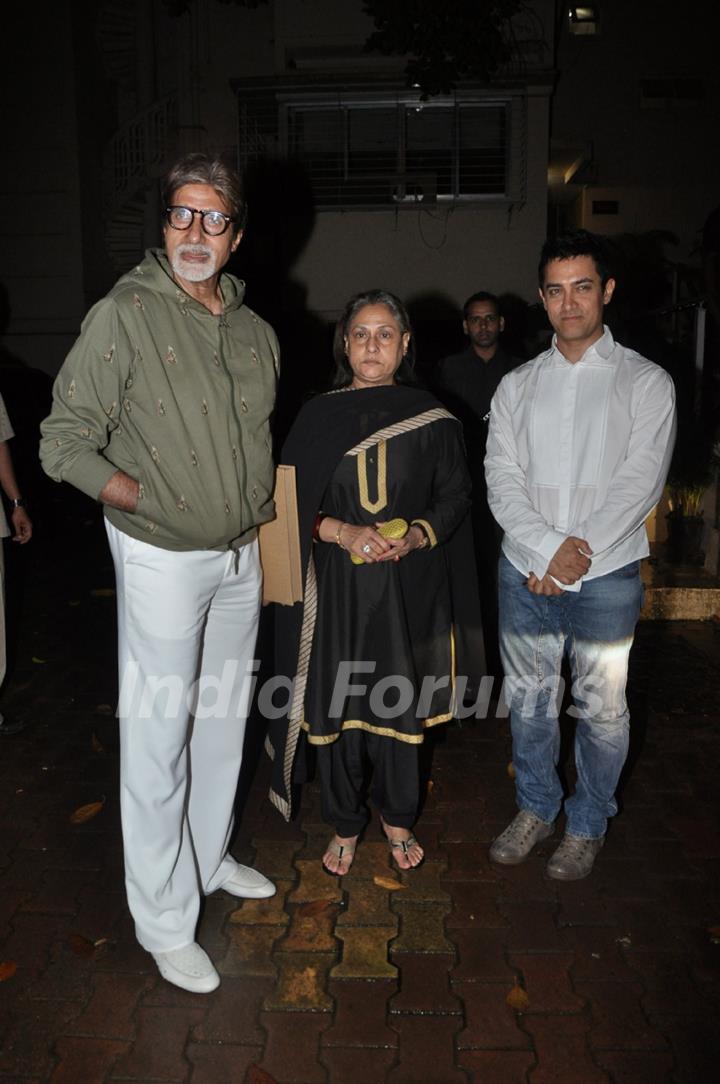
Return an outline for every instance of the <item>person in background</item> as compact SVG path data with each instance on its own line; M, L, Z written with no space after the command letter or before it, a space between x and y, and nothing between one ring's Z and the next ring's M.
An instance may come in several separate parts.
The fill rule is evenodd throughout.
M522 362L507 352L500 341L506 323L500 312L498 297L489 292L480 290L469 297L463 307L463 329L468 341L463 352L443 358L436 367L434 375L434 388L441 401L462 423L467 457L472 481L472 520L488 674L499 679L501 668L498 644L497 567L502 534L488 506L484 466L491 400L500 382L506 374Z

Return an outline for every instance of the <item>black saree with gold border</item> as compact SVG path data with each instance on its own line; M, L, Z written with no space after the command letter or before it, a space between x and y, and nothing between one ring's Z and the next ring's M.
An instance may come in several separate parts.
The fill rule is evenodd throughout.
M270 721L266 747L274 762L270 798L287 819L291 814L293 785L308 777L307 748L336 741L345 730L356 729L419 745L427 727L450 720L453 711L456 668L476 680L484 671L484 658L456 659L453 629L459 620L480 627L476 577L469 526L470 488L459 423L429 393L417 388L395 386L334 392L313 399L302 408L284 446L281 461L296 467L304 592L304 602L293 607L276 607L276 672L295 680L286 717ZM421 523L432 544L396 562L353 565L347 552L337 545L311 542L313 525L319 511L353 524L372 524L398 517Z

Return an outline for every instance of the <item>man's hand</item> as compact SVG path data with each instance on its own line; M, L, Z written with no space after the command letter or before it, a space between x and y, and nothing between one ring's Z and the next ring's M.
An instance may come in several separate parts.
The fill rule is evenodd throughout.
M28 542L32 536L32 523L26 511L23 507L15 507L11 514L11 519L13 526L15 532L12 537L13 541L23 544Z
M556 584L548 573L541 579L531 572L527 581L527 589L538 595L553 596L560 595L564 593L560 587Z
M561 583L569 585L574 583L589 571L591 564L590 557L592 550L586 540L573 536L569 536L562 543L548 565L547 572Z
M99 500L103 503L120 510L133 513L137 511L139 488L139 483L124 472L119 469L108 481L99 494Z

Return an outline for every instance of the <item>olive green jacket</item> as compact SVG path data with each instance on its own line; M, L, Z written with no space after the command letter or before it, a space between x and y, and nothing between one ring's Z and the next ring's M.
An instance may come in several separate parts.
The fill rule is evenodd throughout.
M274 403L278 366L278 343L271 328L243 304L244 283L227 273L220 278L225 310L217 317L181 289L173 279L164 252L150 249L141 264L118 281L109 294L91 309L55 383L53 411L42 425L41 458L44 469L55 481L67 481L95 499L118 468L140 483L138 509L133 514L105 506L105 513L115 527L133 537L170 550L221 548L253 539L256 526L273 517L273 470L269 424Z

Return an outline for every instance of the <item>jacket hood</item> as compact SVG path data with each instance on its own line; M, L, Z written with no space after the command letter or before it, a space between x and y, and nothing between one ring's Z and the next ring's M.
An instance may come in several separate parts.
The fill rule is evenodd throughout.
M204 313L208 310L183 289L175 280L164 249L158 248L147 249L141 263L120 278L111 292L111 296L130 287L134 289L141 287L169 296L178 301L182 300L188 305ZM221 272L220 284L224 300L224 312L228 313L238 309L243 305L245 290L245 282L228 273Z

